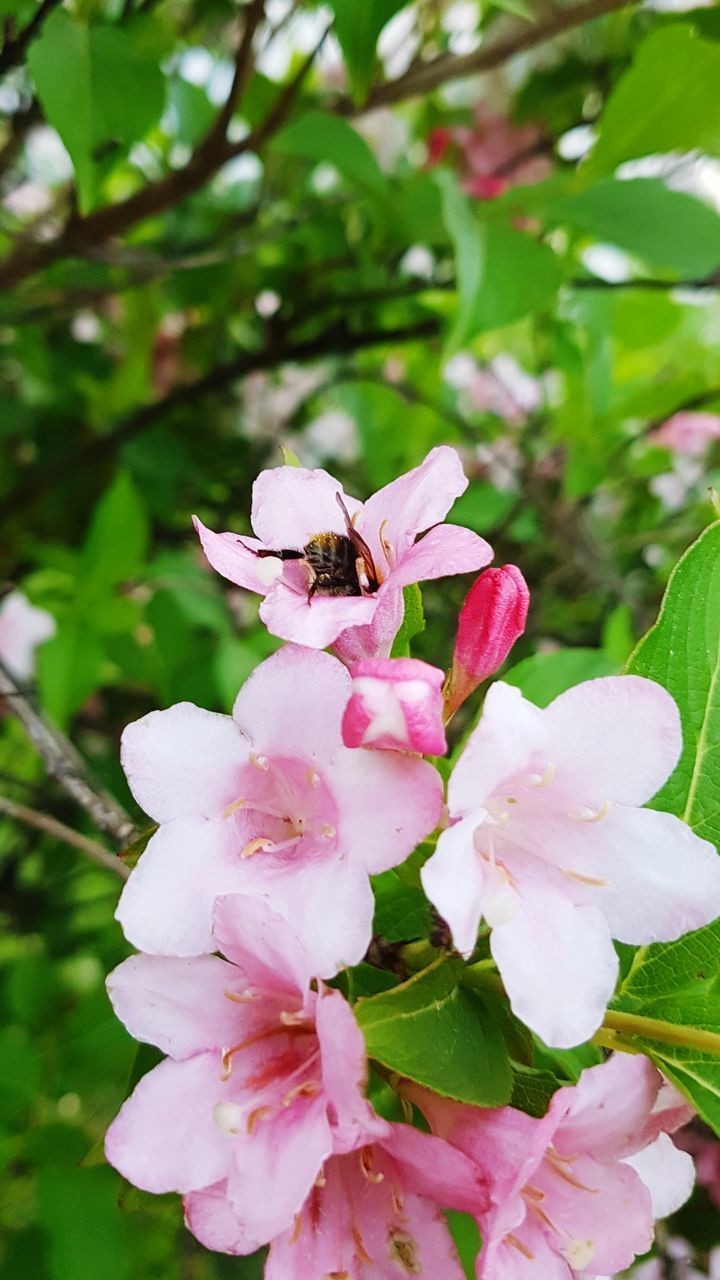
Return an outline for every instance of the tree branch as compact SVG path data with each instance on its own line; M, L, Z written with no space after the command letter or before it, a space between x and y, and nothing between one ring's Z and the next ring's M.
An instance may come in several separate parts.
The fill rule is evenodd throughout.
M95 862L125 879L129 876L130 872L120 859L97 842L74 830L50 815L15 802L0 794L0 812L15 820L41 831L62 842L79 850Z
M19 64L23 60L26 50L39 31L48 14L60 4L62 0L42 0L34 16L15 38L6 42L0 54L0 76Z
M48 772L63 788L90 815L97 828L124 846L137 833L130 818L120 804L106 791L92 781L86 765L76 748L62 732L49 724L24 691L19 688L15 680L4 664L0 661L0 695L11 712L22 722L33 744L45 762Z

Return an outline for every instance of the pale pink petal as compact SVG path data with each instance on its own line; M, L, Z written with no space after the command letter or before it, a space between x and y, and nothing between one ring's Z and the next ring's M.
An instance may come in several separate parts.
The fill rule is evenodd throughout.
M645 1056L615 1053L603 1063L583 1071L577 1084L571 1092L571 1105L554 1138L554 1145L559 1153L570 1156L583 1152L593 1154L599 1160L617 1160L636 1150L661 1088L663 1078Z
M267 595L260 608L260 617L270 633L286 640L320 649L332 644L347 627L366 626L371 622L378 607L378 596L327 597L316 594L311 599L306 591L298 591L278 582L273 590Z
M444 672L424 662L410 658L383 659L375 658L357 662L351 667L352 695L345 710L342 725L343 740L346 746L410 751L430 755L444 754L447 748L442 718L442 689Z
M232 1208L248 1235L265 1243L292 1225L295 1214L300 1210L332 1148L332 1138L325 1112L325 1099L321 1095L315 1098L296 1100L292 1106L267 1118L260 1117L252 1131L252 1140L234 1144L233 1166L228 1175L228 1194Z
M544 713L552 742L552 759L564 789L575 793L579 805L600 805L607 800L626 805L642 805L652 797L669 776L678 760L682 744L679 712L670 694L653 681L637 676L608 677L584 682L568 690L553 701Z
M265 549L264 544L255 538L230 532L216 533L206 527L195 515L193 521L206 557L211 566L224 577L235 584L248 590L265 595L273 583L273 577L282 570L282 562L257 556L252 552Z
M202 709L185 701L162 711L155 711L126 726L121 739L121 759L132 793L142 809L159 823L192 815L215 816L237 797L236 781L238 773L247 759L248 745L231 717Z
M387 579L387 588L381 588L381 592L386 589L396 589L427 580L474 572L486 566L492 558L492 548L483 538L466 528L449 524L442 524L434 527L404 553Z
M500 784L523 770L531 773L533 757L547 751L548 737L543 712L524 698L518 689L497 681L488 690L480 721L472 733L452 773L448 787L448 803L452 816L459 816L478 809Z
M31 604L22 592L16 590L8 593L0 604L0 659L17 680L29 680L35 671L35 652L38 646L53 636L56 630L55 620L50 613Z
M232 1031L237 1022L237 1009L224 994L236 986L236 970L220 958L210 955L182 958L140 954L129 957L108 976L106 986L116 1015L135 1039L155 1045L172 1058L182 1059L211 1048L220 1048L232 1042Z
M404 860L424 838L430 834L440 821L443 801L441 776L430 763L395 752L376 752L361 747L355 750L345 749L338 753L327 773L338 807L338 845L354 859L358 860L369 874L375 874L395 866Z
M720 859L713 845L695 835L684 822L672 815L653 810L613 807L597 822L555 823L543 832L543 839L559 853L565 869L604 883L592 886L571 878L574 900L591 903L605 914L612 936L623 942L642 945L657 941L669 941L714 921L720 914ZM555 845L554 834L562 841Z
M346 525L343 513L337 501L337 494L343 499L350 515L361 509L360 502L344 494L341 484L322 469L312 470L291 466L281 466L260 472L253 486L251 523L256 534L269 549L303 549L315 535L326 532L346 533Z
M352 858L335 854L322 857L319 853L317 858L295 869L265 870L262 864L262 855L246 860L242 890L260 897L288 920L307 954L310 970L318 977L331 978L343 968L359 963L371 941L374 900L366 871Z
M625 1159L625 1163L633 1168L650 1193L652 1204L652 1215L654 1219L662 1219L677 1211L690 1197L695 1183L695 1167L691 1155L677 1148L667 1134L660 1134L654 1142L639 1152Z
M409 1125L391 1124L389 1134L380 1140L383 1148L401 1168L405 1183L413 1192L435 1201L442 1206L479 1216L487 1212L490 1206L488 1181L476 1163L461 1151L438 1137L423 1132Z
M404 601L401 589L395 590L387 588L376 597L377 607L369 625L350 626L339 635L333 644L333 651L341 660L349 665L353 662L369 658L387 658L390 654L393 642L401 626L404 615Z
M439 914L451 929L454 945L461 954L468 956L474 949L482 913L482 895L484 883L483 863L475 849L474 836L480 820L478 814L471 814L440 834L435 852L423 866L421 876L424 892Z
M491 934L491 951L502 977L514 1014L553 1048L569 1048L589 1039L600 1026L617 978L618 961L604 916L594 907L578 907L554 888L544 889L537 882L523 894L513 917L494 927Z
M153 836L123 890L115 913L129 943L150 954L186 956L213 951L216 946L212 937L212 906L216 895L244 890L242 868L236 856L231 825L221 819L186 818L162 826Z
M529 1216L518 1231L496 1237L490 1236L481 1252L477 1265L477 1280L577 1280L577 1273L571 1270L566 1260L556 1252L538 1224Z
M333 1149L337 1154L354 1149L363 1141L371 1142L388 1130L388 1125L374 1116L365 1097L367 1078L367 1064L364 1040L350 1007L339 992L325 988L321 993L316 1006L316 1027L321 1053L324 1095L330 1107L333 1130Z
M154 1193L177 1192L183 1193L209 1186L225 1176L230 1156L229 1140L214 1123L213 1107L227 1097L229 1082L222 1082L219 1053L204 1053L181 1062L168 1059L142 1078L108 1129L105 1141L105 1153L109 1163L137 1187Z
M373 495L364 505L358 529L369 543L381 566L385 563L378 553L380 534L397 555L401 555L412 546L417 534L442 521L454 502L465 490L468 484L457 451L447 446L440 446L431 450L421 465L395 480Z
M312 973L306 954L298 938L284 917L271 909L262 899L244 894L231 894L216 898L213 910L213 936L219 950L244 972L250 985L265 992L281 995L291 991L304 999Z
M308 762L323 762L341 743L341 725L344 709L351 692L351 679L344 665L330 655L293 645L283 647L257 667L238 693L233 710L233 718L258 755L299 758Z
M575 1271L588 1271L592 1274L613 1274L629 1267L635 1256L648 1250L653 1238L653 1219L649 1192L635 1172L622 1163L603 1164L588 1155L565 1162L548 1158L535 1176L533 1186L545 1196L542 1202L543 1211L556 1228L558 1235L556 1247Z
M184 1213L186 1226L206 1248L234 1255L245 1255L255 1252L264 1243L249 1236L233 1211L228 1198L226 1181L202 1190L189 1193L184 1200Z

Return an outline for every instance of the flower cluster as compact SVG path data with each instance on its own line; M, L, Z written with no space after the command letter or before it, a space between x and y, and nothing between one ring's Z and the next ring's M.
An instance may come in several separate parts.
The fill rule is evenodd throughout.
M467 697L500 666L525 626L529 592L517 567L489 568L475 582L460 613L454 655L447 673L417 659L388 656L403 617L403 589L421 580L484 569L492 549L471 531L441 523L466 483L455 451L440 447L420 466L361 505L325 472L284 466L260 475L253 492L253 538L197 527L209 562L233 582L262 595L261 618L287 644L259 666L240 691L230 717L184 703L148 715L124 730L121 758L133 795L157 826L123 891L116 915L138 953L119 966L107 981L114 1008L134 1038L156 1045L167 1058L140 1081L107 1132L107 1159L139 1188L183 1195L187 1226L207 1247L243 1255L269 1244L266 1280L400 1280L408 1276L463 1280L443 1210L460 1210L477 1220L483 1241L477 1264L479 1280L592 1277L620 1270L649 1247L654 1219L682 1203L692 1184L692 1162L667 1137L690 1112L645 1058L612 1057L554 1094L546 1114L538 1119L510 1107L488 1110L454 1102L395 1076L407 1122L385 1119L372 1105L364 1042L350 1003L333 979L367 955L373 932L373 876L398 866L440 827L441 832L421 874L425 891L463 957L474 953L481 928L515 1015L552 1047L573 1046L592 1036L602 1021L618 972L612 938L635 944L674 938L715 918L720 910L720 864L714 849L673 816L643 808L674 768L681 746L677 709L664 689L638 677L605 678L577 686L540 711L507 683L490 686L481 716L450 773L447 795L432 759L446 752L446 725ZM411 1123L414 1107L423 1114L430 1133Z

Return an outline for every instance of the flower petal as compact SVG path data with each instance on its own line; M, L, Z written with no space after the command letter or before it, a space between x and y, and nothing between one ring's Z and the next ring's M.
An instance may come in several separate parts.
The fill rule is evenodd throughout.
M121 760L132 792L139 805L158 823L194 815L213 816L220 813L238 795L235 783L238 772L247 759L248 745L230 716L208 711L184 701L165 710L152 712L127 726L121 739Z
M437 1202L440 1206L472 1214L477 1217L487 1212L490 1206L490 1200L487 1181L477 1164L461 1151L439 1137L425 1133L409 1125L395 1123L390 1126L390 1132L380 1140L383 1148L401 1168L405 1185L414 1192Z
M109 974L106 985L116 1015L135 1039L155 1045L172 1058L183 1059L211 1048L219 1048L232 1042L232 1030L237 1021L236 1009L223 992L236 984L236 970L220 958L208 955L185 958L148 955L136 955L128 958Z
M690 1197L695 1183L695 1167L691 1155L677 1148L668 1135L663 1133L651 1144L639 1152L626 1158L625 1163L635 1171L650 1193L652 1204L653 1219L662 1219L677 1211Z
M553 1048L569 1048L589 1039L600 1025L617 978L618 962L605 919L595 907L578 907L553 888L545 889L535 882L526 892L522 891L515 915L491 930L491 951L500 971L514 1013Z
M343 664L328 654L289 644L280 649L256 668L239 692L233 710L233 718L256 752L262 755L288 757L315 762L325 761L342 742L341 731L342 716L351 692L351 678Z
M321 649L332 643L346 628L370 624L378 607L378 596L328 597L317 594L310 598L307 592L294 589L279 581L261 604L260 617L270 632L280 638L313 648Z
M648 1249L653 1240L653 1218L649 1192L636 1173L625 1164L618 1162L604 1164L586 1154L567 1162L555 1160L550 1155L536 1175L533 1184L544 1196L541 1209L557 1230L557 1248L575 1271L613 1275L629 1266L635 1257Z
M414 583L476 571L486 566L492 560L493 552L486 540L468 529L450 524L442 524L434 527L404 553L387 579L387 589L397 589Z
M648 1059L641 1055L631 1056L616 1052L603 1063L583 1071L576 1086L571 1092L571 1106L554 1138L554 1146L560 1154L571 1156L587 1152L604 1161L620 1159L635 1151L642 1140L643 1131L652 1112L662 1084L662 1077Z
M389 588L375 596L376 610L371 620L367 625L351 626L339 634L333 644L333 653L348 665L355 661L371 658L389 658L393 642L402 624L404 616L404 601L401 589L395 590Z
M543 712L524 698L518 689L497 681L489 688L479 723L470 736L451 775L448 787L448 803L452 816L460 816L482 807L489 795L504 781L523 769L530 771L533 755L547 750L548 738Z
M264 544L255 538L230 532L216 533L205 526L197 517L193 515L193 523L206 557L211 566L224 577L235 584L248 590L265 595L272 584L271 572L267 568L268 560L254 555L252 551L265 550Z
M380 534L397 555L403 555L414 543L416 535L443 520L456 498L464 492L468 484L457 451L447 446L440 446L431 450L421 465L393 481L370 497L364 505L358 525L360 531L369 544L380 566L384 565Z
M326 532L346 533L346 525L343 513L337 500L337 495L341 496L351 517L362 505L355 499L345 495L341 484L322 469L311 470L292 466L280 466L260 472L253 486L251 523L256 534L268 548L302 550L315 535Z
M325 988L321 993L316 1006L316 1026L321 1052L324 1095L334 1112L333 1129L333 1149L336 1153L349 1151L360 1145L362 1141L371 1142L388 1129L387 1123L375 1117L365 1097L367 1078L367 1063L364 1039L350 1007L339 992Z
M336 756L327 774L338 807L338 844L370 874L378 873L401 863L438 824L442 810L442 782L436 769L427 762L395 752L376 752L368 748L343 748Z
M482 911L482 893L484 882L483 864L475 849L474 836L480 820L477 814L471 814L441 833L436 849L421 871L421 880L427 897L450 928L456 949L467 957L475 947Z
M528 1216L518 1231L497 1237L489 1236L479 1257L477 1265L477 1280L578 1280L578 1273L571 1270L566 1260L554 1250L539 1225ZM593 1280L602 1280L599 1276Z
M213 911L213 935L219 950L244 972L250 985L268 993L280 995L292 992L304 999L312 973L303 947L285 918L273 910L262 899L244 894L231 894L216 898Z
M115 914L129 943L150 954L186 956L214 951L215 945L212 935L212 904L217 895L244 889L242 870L238 865L231 826L221 819L185 818L162 826L153 836L123 890Z
M231 1150L228 1138L218 1129L213 1120L213 1107L228 1094L229 1083L221 1080L219 1054L206 1052L181 1062L168 1059L142 1078L110 1126L105 1139L105 1153L109 1163L137 1187L154 1193L187 1192L208 1186L226 1176Z
M580 803L599 806L606 800L628 805L642 805L652 797L669 776L678 760L682 744L679 712L670 694L655 682L638 676L611 676L584 682L564 692L546 708L545 717L552 740L553 760L565 788L573 791Z
M262 1246L262 1241L249 1237L233 1211L228 1198L226 1181L199 1191L189 1193L184 1200L185 1221L188 1228L207 1249L219 1251L234 1255L246 1255L254 1252Z

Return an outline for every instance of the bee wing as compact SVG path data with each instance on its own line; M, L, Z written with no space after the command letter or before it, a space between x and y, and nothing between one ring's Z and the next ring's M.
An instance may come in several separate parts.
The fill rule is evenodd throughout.
M367 576L369 590L376 590L378 585L376 571L371 551L366 542L353 526L352 521L346 506L340 494L336 492L336 500L343 513L345 519L347 535L364 566Z

